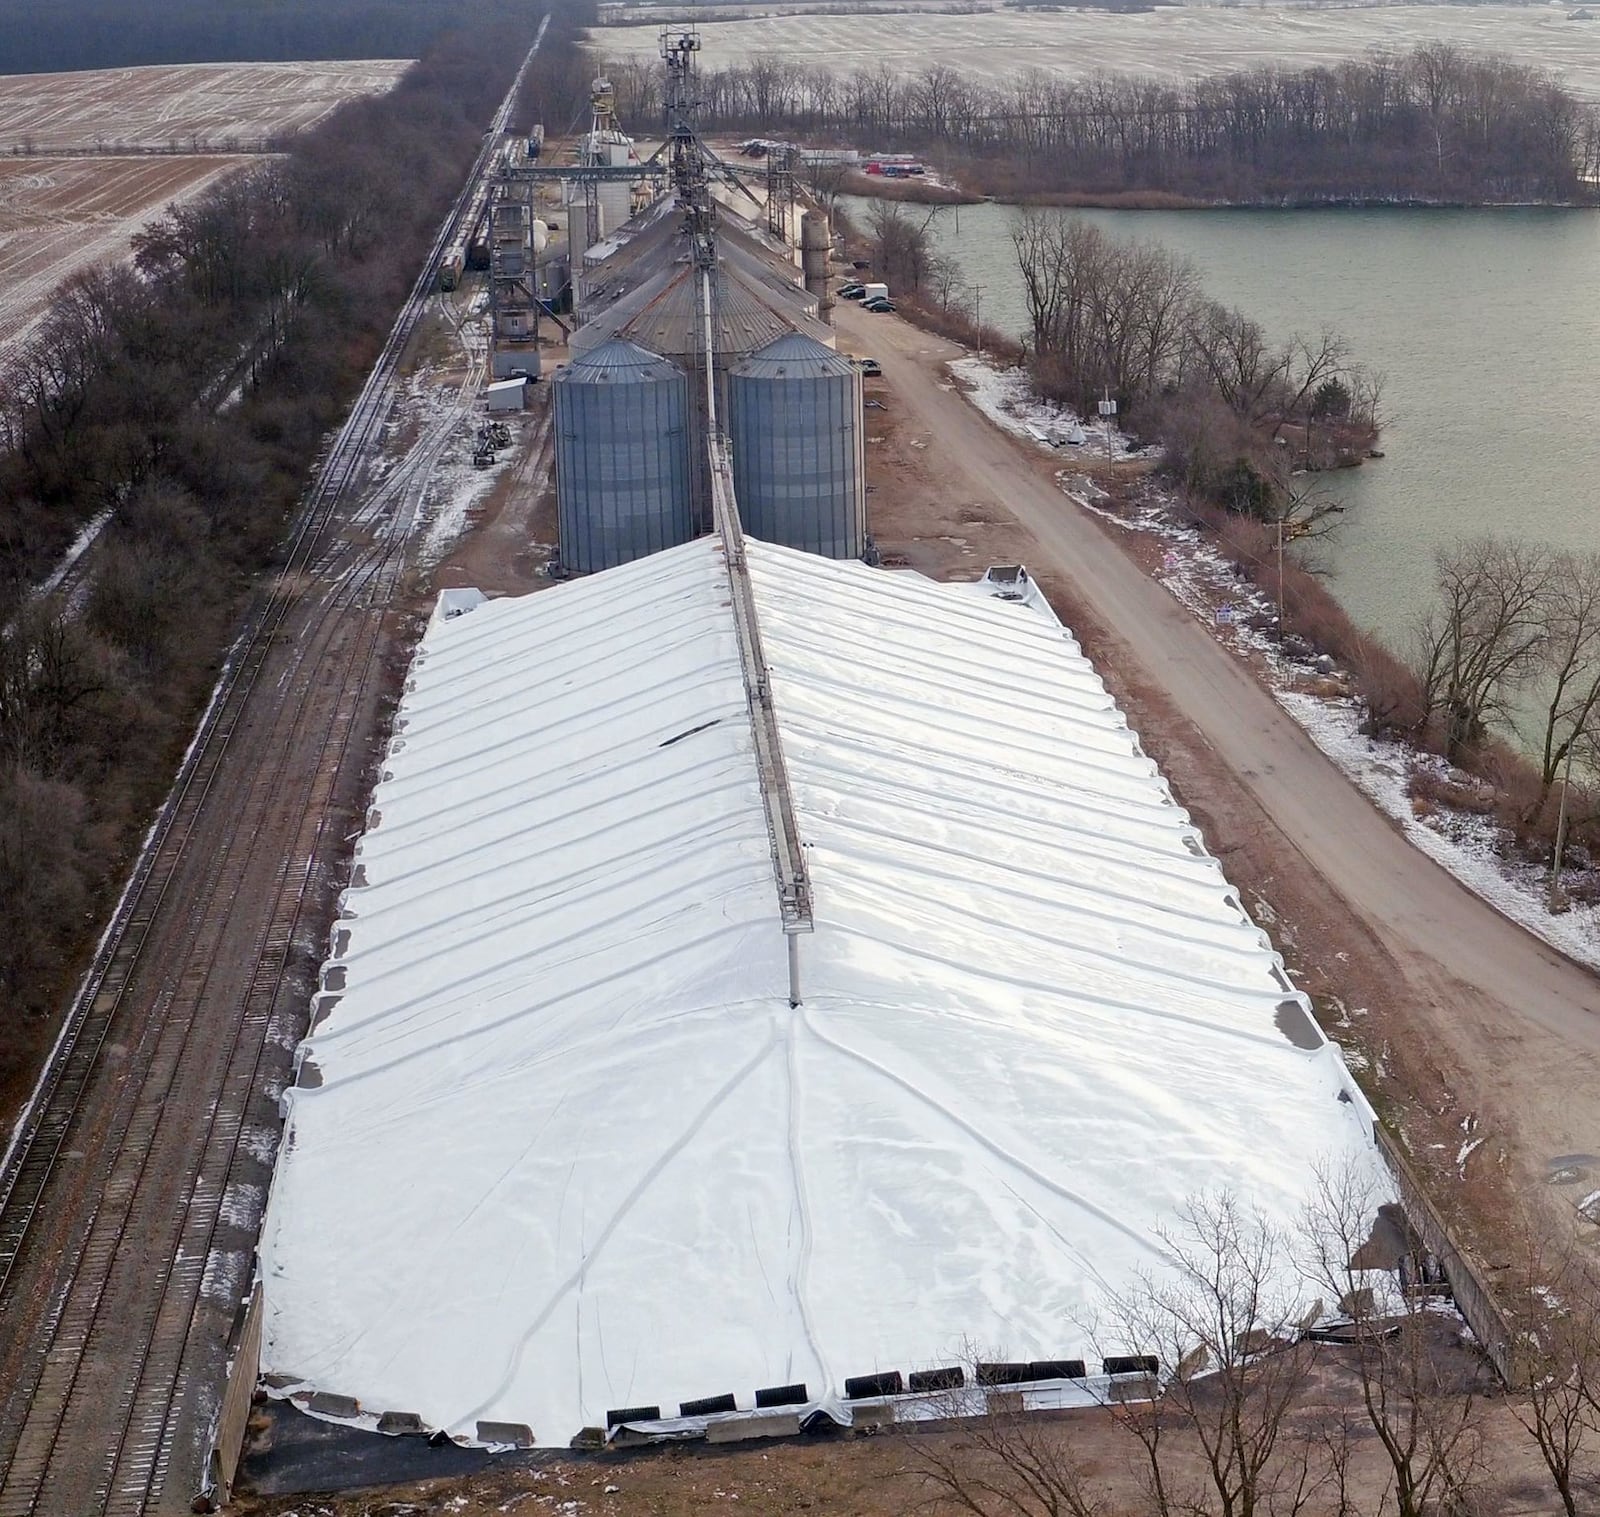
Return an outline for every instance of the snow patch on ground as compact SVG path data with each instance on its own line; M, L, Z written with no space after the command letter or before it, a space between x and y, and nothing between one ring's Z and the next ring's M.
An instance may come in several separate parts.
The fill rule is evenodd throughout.
M266 1194L266 1186L252 1183L233 1183L225 1190L219 1216L224 1225L237 1226L253 1230L258 1226Z
M471 462L471 437L467 434L464 447L458 443L438 463L428 493L428 521L419 546L418 561L424 567L431 568L443 559L466 528L471 510L485 499L509 463L511 452L502 452L494 465L484 469L475 468ZM451 456L451 451L465 456Z
M1098 417L1085 421L1069 409L1041 399L1034 394L1026 371L1018 366L1001 370L974 356L949 362L947 367L965 389L968 399L1004 430L1048 448L1073 447L1106 454L1108 429L1113 457L1142 456L1139 447L1115 426L1107 427Z
M36 593L41 596L54 593L62 584L68 575L99 535L114 514L112 508L106 508L86 523L49 576L36 587Z
M205 1300L219 1304L230 1305L239 1301L243 1296L248 1279L252 1256L249 1250L212 1251L208 1256L203 1270L200 1291Z
M1492 818L1438 809L1423 820L1415 815L1407 784L1412 767L1428 767L1435 762L1431 756L1414 754L1399 744L1377 740L1361 732L1362 714L1355 700L1330 700L1282 689L1275 691L1278 700L1322 748L1384 812L1397 821L1409 840L1498 910L1562 952L1591 967L1600 969L1600 913L1594 906L1576 906L1564 914L1553 917L1544 906L1549 876L1544 868L1503 856L1503 838Z
M240 1151L261 1164L271 1164L276 1155L278 1144L278 1133L260 1125L246 1124L241 1133L239 1143Z
M416 440L407 450L388 454L373 478L382 480L386 492L398 492L399 501L410 502L416 494L416 471L425 471L414 522L408 509L399 509L391 518L397 530L409 532L416 528L416 563L425 570L437 566L467 527L471 511L487 497L515 454L522 417L515 415L493 418L508 422L513 432L512 448L497 450L496 463L483 469L472 464L479 429L490 421L478 384L464 385L460 375L425 365L412 374L398 399L390 430L393 435L409 430ZM489 338L486 316L487 294L479 291L457 312L457 337L467 361L476 373L485 364Z
M1548 868L1510 856L1505 836L1492 817L1438 807L1419 818L1408 786L1412 775L1426 770L1447 778L1453 773L1443 760L1361 732L1365 713L1355 696L1313 693L1297 686L1320 674L1331 689L1349 688L1346 674L1325 661L1292 657L1276 637L1276 609L1268 596L1241 575L1200 530L1182 517L1179 503L1149 480L1121 510L1091 479L1066 469L1057 477L1067 498L1118 527L1155 536L1164 544L1158 580L1221 640L1257 663L1279 703L1383 812L1397 821L1409 840L1495 908L1565 954L1590 967L1600 969L1600 906L1578 903L1559 916L1547 911ZM972 357L948 365L966 388L968 399L1005 431L1035 441L1057 435L1070 415L1034 396L1023 369L999 370ZM1119 433L1115 447L1123 457L1135 450Z

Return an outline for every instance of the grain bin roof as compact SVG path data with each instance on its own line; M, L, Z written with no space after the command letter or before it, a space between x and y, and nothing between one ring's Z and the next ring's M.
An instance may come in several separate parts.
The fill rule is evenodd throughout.
M801 333L790 333L759 349L734 367L733 372L740 377L757 378L811 379L854 375L855 367L848 359Z
M539 1444L560 1445L614 1408L677 1402L803 1381L811 1398L836 1397L846 1376L954 1362L965 1340L1022 1361L1088 1354L1080 1324L1104 1295L1168 1264L1161 1233L1187 1198L1226 1186L1275 1224L1294 1227L1319 1163L1374 1166L1369 1113L1269 947L1074 641L1047 615L920 579L751 542L746 545L779 733L814 895L815 932L799 941L804 1004L789 1006L786 954L726 571L716 539L703 539L592 577L433 621L418 651L303 1055L262 1238L266 1372L478 1438L482 1421L528 1424Z
M624 339L614 338L575 358L555 374L555 382L567 384L622 384L677 378L681 372L664 358Z

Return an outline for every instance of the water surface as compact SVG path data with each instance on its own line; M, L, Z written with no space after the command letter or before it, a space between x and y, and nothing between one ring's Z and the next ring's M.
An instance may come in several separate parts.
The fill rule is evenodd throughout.
M1361 361L1384 374L1385 459L1320 479L1349 509L1326 556L1335 573L1334 588L1354 616L1400 647L1418 607L1428 598L1434 550L1458 536L1486 532L1514 533L1570 548L1600 550L1600 212L1552 210L1406 210L1339 211L1082 212L1113 235L1156 240L1195 261L1208 293L1253 315L1274 335L1336 329ZM1003 205L947 209L933 224L938 242L982 288L984 322L1022 333L1028 321Z

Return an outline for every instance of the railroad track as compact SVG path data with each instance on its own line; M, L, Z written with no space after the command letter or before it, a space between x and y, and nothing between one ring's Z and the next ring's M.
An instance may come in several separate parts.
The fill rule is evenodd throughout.
M438 262L488 165L543 31L542 27L373 370L321 465L295 524L284 568L246 623L94 958L0 1171L0 1514L185 1511L203 1476L197 1464L215 1402L220 1346L244 1288L277 1126L275 1096L305 1012L295 977L319 956L307 935L325 895L329 819L357 796L384 647L384 614L402 580L431 465L477 388L469 373L447 422L369 498L361 489L392 406L398 364L426 309Z

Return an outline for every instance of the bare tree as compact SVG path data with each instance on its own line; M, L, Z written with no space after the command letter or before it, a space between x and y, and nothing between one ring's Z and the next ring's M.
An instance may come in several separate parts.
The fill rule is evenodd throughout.
M1026 209L1012 222L1012 239L1030 319L1033 350L1061 392L1080 409L1109 391L1127 408L1182 381L1188 329L1199 294L1197 274L1191 264L1154 243L1120 243L1081 218L1058 210Z
M1492 717L1507 715L1509 698L1541 669L1550 641L1549 599L1552 581L1552 558L1547 549L1516 540L1485 536L1458 543L1437 552L1435 580L1439 601L1422 616L1416 634L1416 669L1424 691L1427 716L1444 719L1447 756L1453 760L1483 736Z
M1287 350L1272 347L1260 325L1240 312L1206 300L1192 313L1187 337L1196 361L1228 408L1255 425L1270 418L1285 382L1288 359Z
M47 774L54 772L74 741L92 702L106 687L105 672L82 630L58 607L31 598L23 600L6 626L0 630L0 759Z
M0 1014L11 1004L35 1005L45 992L40 979L81 917L86 896L85 871L78 838L85 809L82 792L72 784L43 778L23 764L0 763L0 915L7 927L0 935ZM0 1021L0 1068L9 1052L4 1025Z
M1520 1343L1529 1381L1525 1395L1511 1403L1515 1417L1533 1437L1568 1517L1593 1509L1593 1498L1600 1498L1600 1473L1590 1463L1600 1435L1600 1292L1589 1262L1575 1255L1570 1239L1554 1244L1535 1228L1525 1230L1526 1326ZM1580 1509L1579 1496L1590 1497Z
M1574 749L1582 749L1600 720L1600 554L1568 554L1552 559L1546 606L1546 623L1549 635L1547 699L1544 706L1539 792L1526 820L1535 825L1542 818L1558 773Z
M1280 499L1275 502L1268 517L1269 524L1282 524L1284 544L1297 544L1328 537L1336 527L1345 507L1313 483L1299 483L1292 480L1284 484Z
M1309 1446L1285 1436L1287 1419L1308 1378L1312 1346L1304 1341L1298 1320L1306 1313L1290 1243L1230 1194L1192 1199L1181 1208L1176 1226L1162 1234L1174 1266L1168 1274L1144 1276L1133 1289L1116 1294L1097 1332L1154 1355L1169 1368L1159 1403L1125 1408L1126 1425L1144 1450L1150 1502L1157 1512L1214 1512L1220 1517L1290 1517L1305 1510L1323 1481ZM1174 1427L1197 1442L1209 1491L1204 1495L1181 1489L1162 1442Z
M871 257L874 271L893 286L919 290L928 278L934 254L931 228L942 206L929 207L919 218L899 203L878 203L869 214L868 223L871 240Z
M1283 525L1286 541L1322 536L1332 530L1343 508L1319 491L1291 486L1285 430L1303 424L1308 468L1343 453L1375 427L1379 382L1351 364L1344 341L1331 332L1274 343L1251 318L1205 298L1192 264L1153 244L1119 242L1080 218L1058 210L1026 209L1013 218L1011 235L1030 321L1033 378L1042 392L1084 411L1106 396L1117 401L1122 415L1163 443L1166 467L1193 493L1234 512ZM1313 450L1313 429L1320 419L1325 442Z
M1307 1208L1305 1236L1310 1253L1307 1262L1346 1318L1363 1411L1390 1465L1396 1517L1432 1517L1436 1511L1465 1512L1485 1471L1478 1394L1481 1366L1465 1371L1451 1366L1440 1318L1420 1292L1398 1289L1373 1246L1381 1199L1365 1175L1346 1169L1320 1174L1315 1198Z
M813 154L803 160L803 181L821 209L831 218L851 167L846 161L817 154Z
M961 305L959 298L966 290L962 269L957 261L945 254L935 254L929 261L927 279L929 291L942 309L948 310L952 304Z
M1059 1424L1024 1409L1018 1396L1009 1393L983 1394L982 1408L974 1415L974 1402L955 1393L939 1411L960 1420L960 1431L947 1439L913 1437L907 1440L907 1472L924 1493L925 1505L964 1512L973 1517L1106 1517L1106 1498L1095 1489L1083 1464L1074 1456L1071 1435Z

